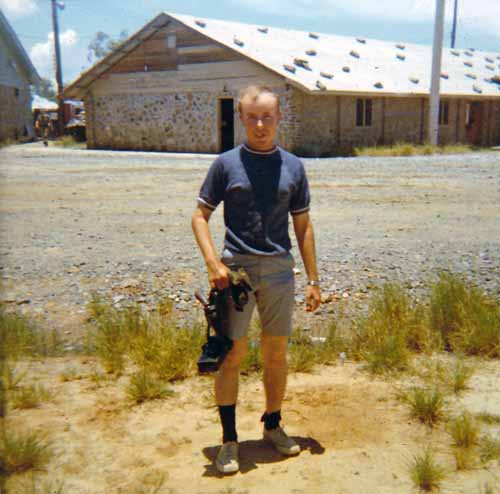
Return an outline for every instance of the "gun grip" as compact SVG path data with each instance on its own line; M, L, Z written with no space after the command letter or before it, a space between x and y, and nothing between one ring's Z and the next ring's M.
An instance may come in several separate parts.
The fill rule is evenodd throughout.
M198 289L195 293L195 297L205 308L208 304L208 303L206 299L203 295Z

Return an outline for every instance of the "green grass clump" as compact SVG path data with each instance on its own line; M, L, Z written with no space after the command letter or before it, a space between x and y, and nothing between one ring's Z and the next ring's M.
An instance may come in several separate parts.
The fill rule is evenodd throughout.
M74 136L70 135L66 135L51 142L51 144L58 147L71 148L80 148L82 149L86 147L86 143L77 141Z
M33 385L19 386L13 390L11 402L14 408L23 409L38 408L42 402L50 400L51 396L50 392L44 386L32 384Z
M375 373L408 369L411 350L422 351L428 348L431 344L431 339L426 328L425 317L421 307L412 302L403 287L397 284L385 283L380 293L375 294L370 303L367 316L361 318L355 323L354 350L367 361L369 370Z
M33 323L23 316L14 313L10 313L6 311L4 306L0 305L0 344L3 348L4 358L15 359L23 355L30 354L36 349L37 343L37 330Z
M480 421L490 425L499 424L500 424L500 414L495 414L487 412L480 412L475 415L475 418Z
M185 378L193 372L204 338L204 328L199 324L195 324L190 327L181 327L171 311L171 305L161 301L152 312L144 312L139 304L119 309L95 297L89 307L93 321L89 337L88 347L91 352L95 353L108 373L122 374L128 361L134 364L141 370L155 374L160 378L168 381Z
M480 458L483 463L487 463L493 460L500 460L500 439L489 436L491 435L486 435L481 437L479 444L479 454Z
M408 406L411 417L417 419L421 422L431 427L435 426L444 416L444 398L442 393L438 387L428 388L414 387L401 396L402 401Z
M305 372L303 373L311 372L315 365L320 362L320 350L317 345L314 344L308 336L297 332L298 333L290 338L288 362L288 367L291 372Z
M50 446L44 435L39 432L33 431L25 433L16 433L3 428L0 432L0 476L7 476L34 468L39 468L48 462L52 454Z
M415 486L420 490L428 492L437 490L445 476L445 470L436 461L433 454L430 449L426 449L423 454L415 456L409 467L410 476Z
M430 318L431 326L441 337L446 350L472 355L477 355L489 357L500 357L500 305L493 299L458 275L441 272L438 281L432 284L430 302Z
M145 371L141 371L131 375L130 382L126 390L129 397L134 403L139 404L146 401L165 398L174 394L171 391L165 388L165 383L154 375Z
M479 426L470 413L464 412L461 415L451 420L448 425L448 430L453 440L453 446L464 448L471 448L478 443L479 435Z

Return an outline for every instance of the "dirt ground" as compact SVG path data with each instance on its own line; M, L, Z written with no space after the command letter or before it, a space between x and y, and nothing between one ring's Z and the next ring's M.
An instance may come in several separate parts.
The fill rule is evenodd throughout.
M97 377L98 365L91 357L71 356L21 364L29 367L28 379L45 384L54 398L33 410L11 410L8 421L12 426L46 431L56 454L39 478L64 481L64 494L252 494L256 493L401 494L415 492L407 470L413 456L431 444L447 473L441 492L452 494L483 494L487 484L500 487L500 464L495 462L457 473L451 451L451 440L443 425L432 431L410 419L404 406L394 398L395 387L408 385L414 378L407 376L398 381L372 378L354 362L316 368L312 374L291 374L283 414L284 427L303 449L298 457L284 458L262 442L263 391L259 376L242 379L237 420L240 439L241 472L222 478L212 464L221 436L209 378L192 378L172 385L173 397L133 406L125 396L126 375L117 381ZM150 294L175 293L178 311L192 310L191 291L206 286L204 270L188 225L199 185L213 157L106 152L44 148L36 144L0 150L0 211L2 302L39 320L43 325L63 331L68 338L80 336L91 291L96 289L104 295L126 297L127 291L149 303ZM321 308L320 322L338 298L365 299L372 286L390 279L407 280L416 294L424 278L443 266L465 274L492 293L500 293L500 154L483 153L456 157L369 159L306 160L311 185L318 257L324 293L336 296ZM450 414L462 411L500 413L500 362L470 360L476 369L469 389L460 397L448 397L447 409ZM218 210L212 223L216 244L222 245L222 213ZM482 426L483 431L500 437L499 425ZM23 493L14 477L11 492ZM299 295L304 279L297 277ZM163 476L165 481L159 490L154 490Z

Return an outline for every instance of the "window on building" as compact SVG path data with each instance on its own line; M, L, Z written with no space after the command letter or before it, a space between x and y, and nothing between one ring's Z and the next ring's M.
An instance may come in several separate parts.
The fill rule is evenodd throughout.
M362 99L358 98L356 102L356 126L372 126L372 99Z
M176 34L168 34L167 37L167 48L172 49L176 47Z
M14 88L14 94L16 98L18 98L20 94L20 92L19 88Z
M440 101L439 112L439 125L448 125L449 123L449 101L443 100Z

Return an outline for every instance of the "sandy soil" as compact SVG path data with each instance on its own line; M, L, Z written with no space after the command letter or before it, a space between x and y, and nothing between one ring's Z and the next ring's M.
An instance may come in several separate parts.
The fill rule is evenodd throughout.
M158 493L239 493L321 493L350 494L375 493L398 494L415 492L407 471L413 455L421 452L427 444L433 447L441 464L448 472L441 492L480 494L485 484L495 485L500 478L500 463L491 462L487 467L456 473L450 445L451 439L442 426L431 432L424 426L409 419L406 408L395 399L395 390L409 384L409 377L399 382L372 378L355 363L318 367L312 374L291 374L283 412L285 428L302 447L299 457L285 458L261 441L261 426L259 419L264 407L262 387L259 375L242 380L237 419L240 444L241 470L235 475L222 477L212 465L220 442L220 429L213 401L211 378L193 378L171 386L174 396L133 406L126 397L124 390L127 380L125 376L116 381L103 380L97 383L91 378L97 366L92 359L69 357L29 363L29 373L51 390L53 399L36 410L11 410L9 422L13 427L29 427L46 431L57 454L40 477L64 480L65 494L153 493L155 482L164 477L164 484ZM461 398L449 397L446 408L451 415L466 408L475 413L486 411L497 414L500 409L500 362L477 362L480 366L471 383L471 388ZM500 435L500 426L483 426L483 431ZM73 380L64 382L61 376L69 371ZM11 486L20 480L12 479Z

